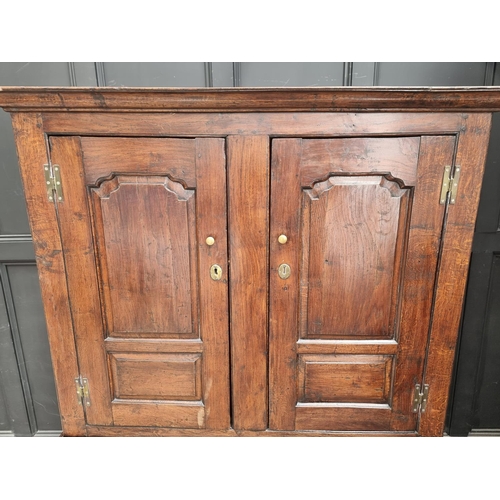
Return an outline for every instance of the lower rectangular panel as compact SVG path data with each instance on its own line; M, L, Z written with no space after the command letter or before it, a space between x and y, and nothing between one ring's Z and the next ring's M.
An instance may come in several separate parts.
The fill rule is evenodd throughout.
M374 355L316 354L299 354L298 361L299 402L313 402L377 403L389 403L390 388L392 376L393 356L381 355Z
M140 426L163 427L190 428L204 428L205 424L205 408L202 402L176 403L163 402L159 403L154 402L120 401L115 400L112 405L113 419L116 426Z
M187 400L201 400L201 353L112 353L108 355L114 390L115 399L154 400L174 400L178 401Z
M359 407L321 407L302 406L298 405L296 408L296 430L355 431L390 431L391 423L391 409L387 406L369 408L364 407L361 412Z

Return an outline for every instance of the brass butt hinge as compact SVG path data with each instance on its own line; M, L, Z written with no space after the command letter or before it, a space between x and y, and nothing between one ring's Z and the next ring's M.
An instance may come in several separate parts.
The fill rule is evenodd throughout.
M440 199L440 204L446 204L447 194L450 193L449 204L455 204L457 194L458 190L458 185L460 177L461 169L460 165L456 165L453 174L451 172L451 166L445 166L444 171Z
M88 378L79 377L75 378L75 382L77 390L77 395L79 399L79 404L86 406L90 406L90 393L89 389Z
M59 165L53 165L45 164L44 167L45 178L47 193L48 200L52 201L56 200L60 202L64 200L62 187L60 167Z
M429 387L428 383L423 385L423 390L421 390L421 385L416 383L414 391L412 409L413 413L417 413L420 409L420 412L424 413L426 409L428 399Z

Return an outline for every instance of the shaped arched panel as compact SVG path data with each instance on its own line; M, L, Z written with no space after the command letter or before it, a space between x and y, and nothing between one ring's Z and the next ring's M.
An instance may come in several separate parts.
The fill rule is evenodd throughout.
M186 189L178 182L172 181L169 177L151 176L115 176L90 190L93 204L95 237L101 278L100 283L106 307L107 336L117 337L130 335L153 336L164 334L171 336L197 336L197 295L195 191Z

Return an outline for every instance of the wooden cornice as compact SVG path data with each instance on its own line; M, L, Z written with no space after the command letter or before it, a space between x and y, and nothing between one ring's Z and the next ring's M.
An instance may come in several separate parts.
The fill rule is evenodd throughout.
M347 112L392 112L396 111L439 112L489 112L500 111L500 87L313 87L291 88L122 88L100 87L96 88L74 87L0 87L0 107L10 112L42 112L59 111L82 112L225 112L312 112L332 111Z

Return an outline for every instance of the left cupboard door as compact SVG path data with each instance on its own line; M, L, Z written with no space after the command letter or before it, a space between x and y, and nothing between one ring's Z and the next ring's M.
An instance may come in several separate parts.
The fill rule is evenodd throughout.
M228 283L225 143L221 138L176 139L158 138L54 137L50 138L51 165L61 171L63 199L56 202L81 377L88 380L89 397L84 403L87 425L110 426L147 426L198 429L226 429L230 427Z

